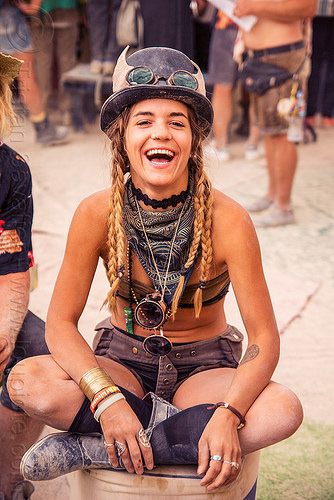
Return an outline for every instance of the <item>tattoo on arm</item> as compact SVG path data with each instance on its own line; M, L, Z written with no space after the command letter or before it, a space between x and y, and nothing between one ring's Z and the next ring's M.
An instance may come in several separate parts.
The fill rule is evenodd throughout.
M260 349L259 351L259 347L255 344L253 344L247 349L244 356L240 362L240 365L244 364L254 359L258 356Z

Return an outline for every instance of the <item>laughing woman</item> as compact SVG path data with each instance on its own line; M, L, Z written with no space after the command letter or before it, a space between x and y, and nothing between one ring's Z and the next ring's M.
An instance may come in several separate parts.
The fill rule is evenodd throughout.
M101 467L122 467L139 474L157 464L197 463L202 485L210 491L232 482L240 472L242 456L286 438L296 431L302 420L302 410L299 400L291 391L271 381L279 356L279 335L262 267L258 241L250 217L237 203L212 187L203 167L202 142L209 133L213 118L211 104L206 97L203 77L198 67L182 53L168 48L146 48L127 57L125 49L116 66L113 81L113 93L104 104L101 113L101 128L109 137L112 155L111 188L93 195L82 201L74 215L70 229L63 263L56 283L47 318L46 335L51 355L27 360L12 371L10 382L11 396L29 414L56 428L67 432L47 436L28 451L22 461L22 473L31 480L49 479L80 468ZM78 322L84 308L98 262L102 258L111 287L106 300L112 316L98 325L93 351L78 332ZM242 333L228 324L224 311L224 300L231 283L247 333L248 346L242 359Z

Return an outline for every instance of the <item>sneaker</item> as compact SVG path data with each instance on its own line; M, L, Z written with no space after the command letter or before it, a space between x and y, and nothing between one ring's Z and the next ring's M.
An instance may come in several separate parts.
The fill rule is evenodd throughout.
M36 141L41 144L45 146L50 146L65 143L68 133L68 128L64 126L54 126L47 118L41 122L34 123L36 134Z
M293 224L296 222L294 212L292 209L285 211L281 210L280 208L275 205L271 205L273 206L262 216L256 217L253 218L253 222L255 226L260 227L275 227L285 225Z
M219 149L212 145L209 145L206 149L205 153L208 158L215 160L223 161L227 161L231 158L230 154L229 149L227 146L223 146L225 147Z
M90 72L95 75L102 73L103 65L102 66L102 61L98 60L92 60L90 64Z
M267 198L265 197L264 197L247 204L247 203L242 206L249 212L260 212L266 210L271 206L273 202Z
M262 156L262 153L260 149L256 146L252 144L250 144L246 147L245 154L245 159L249 161L257 159Z
M112 75L114 71L115 66L115 62L113 61L104 61L103 64L102 71L103 75Z

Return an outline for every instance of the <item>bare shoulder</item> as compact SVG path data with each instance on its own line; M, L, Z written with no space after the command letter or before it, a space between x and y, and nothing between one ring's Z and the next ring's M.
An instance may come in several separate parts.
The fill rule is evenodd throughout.
M85 241L85 248L90 245L94 248L101 248L105 245L107 230L107 226L109 214L110 189L106 189L95 193L82 200L75 211L72 221L69 234L70 238L77 242Z
M218 261L228 261L232 254L236 255L240 252L252 249L258 250L258 241L255 229L252 221L247 211L241 205L231 198L218 190L214 189L213 192L214 201L213 205L212 228L212 239L214 252Z

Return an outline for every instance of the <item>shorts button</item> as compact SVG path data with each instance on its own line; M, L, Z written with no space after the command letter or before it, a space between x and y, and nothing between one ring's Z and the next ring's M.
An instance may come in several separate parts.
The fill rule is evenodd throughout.
M168 363L166 366L166 369L169 371L171 371L173 367L172 364Z
M182 355L181 353L177 352L175 355L176 358L179 359L183 356Z
M191 356L196 356L196 351L195 350L191 350L190 353Z
M152 354L146 352L145 356L150 359L151 357L152 359Z
M165 385L169 384L169 380L170 379L166 378L164 380L163 378L163 382Z
M138 353L138 349L135 347L133 347L132 350L133 354L137 355Z

